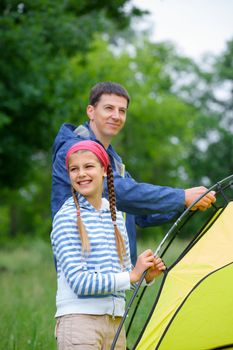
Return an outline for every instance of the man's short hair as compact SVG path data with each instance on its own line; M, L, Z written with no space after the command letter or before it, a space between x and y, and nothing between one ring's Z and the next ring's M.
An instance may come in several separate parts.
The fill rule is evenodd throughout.
M117 83L111 82L99 82L101 83L97 83L91 90L89 98L89 104L95 106L98 102L103 94L108 94L108 95L112 94L124 97L127 101L127 107L128 107L130 102L130 98L128 93L126 89L124 87Z

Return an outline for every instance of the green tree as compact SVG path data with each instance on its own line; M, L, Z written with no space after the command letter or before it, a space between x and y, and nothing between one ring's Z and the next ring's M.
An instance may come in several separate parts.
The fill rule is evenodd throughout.
M0 93L0 179L1 188L7 186L16 188L27 182L33 160L33 155L39 151L47 151L50 147L54 132L56 121L66 116L66 110L62 107L63 103L62 96L67 82L61 79L62 73L69 62L69 58L79 52L86 53L89 49L94 33L114 28L110 21L114 22L115 36L119 35L119 31L129 26L131 17L143 13L131 6L130 10L126 12L125 7L129 0L109 1L98 1L88 0L82 1L42 0L21 2L14 0L1 1L0 8L0 28L1 32L0 41L1 54L0 59L1 74ZM14 171L11 170L14 163Z
M167 43L156 44L149 41L145 35L131 36L129 45L129 30L119 35L114 24L109 21L112 12L108 13L111 3L99 2L103 7L91 11L88 5L93 5L93 1L73 2L40 1L30 4L4 6L0 22L4 34L0 38L0 43L5 49L0 57L2 80L0 87L1 100L0 111L0 176L2 200L6 199L6 204L0 207L0 216L4 216L3 225L12 234L19 232L39 234L45 236L50 228L50 217L49 202L51 182L51 161L49 155L54 137L63 121L78 124L86 119L85 107L87 103L90 88L99 81L110 80L120 82L129 90L132 100L128 114L126 126L114 143L125 162L128 169L137 180L173 186L184 187L201 183L205 175L209 181L206 148L210 152L214 137L222 137L227 141L224 145L229 145L231 132L228 141L226 136L227 128L219 128L219 109L209 107L216 103L216 84L228 81L225 77L230 55L223 55L211 65L211 70L199 67L188 58L179 56L173 46ZM123 24L119 21L121 29L127 26L133 11L127 13L123 5L128 1L114 2L115 10L119 9L119 19L122 12ZM81 30L95 14L97 20L88 28ZM79 35L78 27L86 39L84 45ZM215 175L217 165L211 162ZM102 32L106 29L108 34L102 35L95 32ZM98 29L94 27L99 20ZM4 217L9 214L9 220Z
M23 210L25 211L31 197L30 192L31 177L35 177L35 169L40 165L43 170L42 158L47 159L58 125L67 118L69 111L65 99L68 94L67 89L67 81L64 77L64 72L72 56L81 53L81 64L85 59L85 55L90 48L93 37L96 32L110 31L112 38L118 37L123 30L129 27L131 18L137 16L141 16L143 12L132 6L125 7L130 4L130 0L106 1L82 0L84 1L41 0L31 1L3 0L0 4L0 47L1 51L0 60L0 166L1 204L0 215L9 214L9 233L14 234L22 226ZM49 174L46 181L50 184ZM47 206L47 211L50 211L46 200Z
M192 178L196 180L201 181L208 185L212 184L233 173L233 39L226 44L224 52L220 56L213 58L207 72L200 72L200 82L202 82L202 89L198 91L200 95L198 102L201 113L195 127L196 131L195 139L193 143L193 147L190 152L190 163L193 169Z

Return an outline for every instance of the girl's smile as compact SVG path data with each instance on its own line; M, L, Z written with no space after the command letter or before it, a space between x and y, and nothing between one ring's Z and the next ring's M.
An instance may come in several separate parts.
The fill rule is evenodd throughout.
M101 164L96 155L89 151L83 150L74 153L70 155L69 162L69 173L71 184L77 192L83 195L92 205L98 209L100 208L103 188L103 181L105 174L104 168Z

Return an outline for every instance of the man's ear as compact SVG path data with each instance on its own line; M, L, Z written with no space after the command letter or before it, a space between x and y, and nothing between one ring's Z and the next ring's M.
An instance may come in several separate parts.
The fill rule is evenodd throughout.
M88 116L90 120L93 120L94 118L94 106L90 105L88 105L86 109L87 116Z

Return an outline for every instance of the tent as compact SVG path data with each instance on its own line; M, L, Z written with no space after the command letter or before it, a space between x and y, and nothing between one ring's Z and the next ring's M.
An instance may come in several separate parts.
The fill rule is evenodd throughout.
M140 334L134 343L129 349L142 350L150 350L154 349L165 350L190 350L233 349L233 206L232 195L233 175L212 186L211 190L217 190L217 200L211 213L205 221L200 230L195 233L183 250L172 264L168 266L150 312L146 321L142 326ZM162 256L171 248L175 238L188 223L192 222L192 217L200 214L192 211L191 205L181 216L167 233L157 250L155 254ZM144 288L139 299L129 325L131 326L141 300L146 289ZM136 290L125 313L127 314L139 290Z

